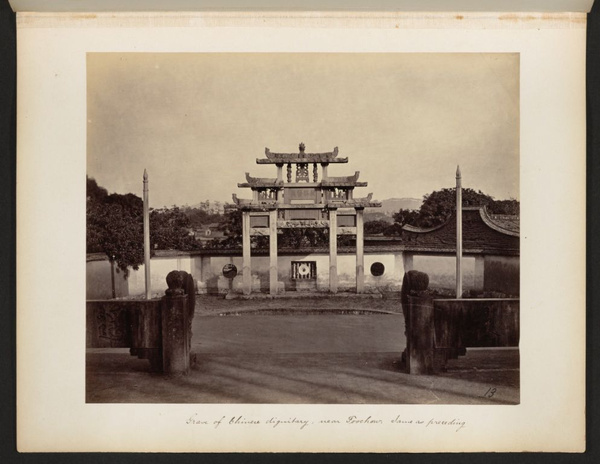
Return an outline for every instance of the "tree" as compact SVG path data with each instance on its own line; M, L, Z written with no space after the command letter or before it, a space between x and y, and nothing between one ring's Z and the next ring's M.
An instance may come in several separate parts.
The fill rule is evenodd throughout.
M445 188L425 195L423 203L418 211L412 210L401 210L393 216L396 223L402 226L406 224L425 228L437 226L447 221L454 211L456 204L456 188ZM519 202L514 199L497 201L492 197L480 191L476 191L469 188L462 188L462 207L477 206L486 206L492 214L519 214Z
M489 208L490 212L494 214L513 215L520 215L520 203L516 199L512 198L508 200L493 201Z
M150 214L150 234L151 246L153 249L190 251L201 247L195 239L190 233L190 221L187 215L181 211L178 207L175 206L169 209L165 208L156 210L152 210Z
M95 180L87 177L87 206L86 210L87 228L87 253L100 252L106 254L110 262L117 265L117 270L122 270L127 277L130 268L137 270L144 260L143 240L143 203L142 199L130 193L124 195L114 193L109 195L105 189L99 186ZM151 250L160 249L169 249L190 250L199 248L199 244L189 235L189 218L176 207L169 209L165 208L151 211L150 216L150 230Z
M418 224L412 224L422 227L433 227L441 224L445 222L455 210L456 202L456 188L445 188L424 196L424 200L419 212L417 220ZM494 202L492 197L483 193L469 188L462 188L462 207L477 206L486 206Z
M394 213L393 217L394 221L394 225L390 226L393 228L388 227L388 231L393 229L396 223L402 226L406 224L413 224L418 220L419 214L418 210L401 209L396 213Z
M398 222L388 226L383 232L384 236L398 236L402 235L402 228L404 224L402 224Z
M186 207L181 210L189 219L191 227L198 228L213 223L220 223L224 221L224 216L220 214L212 214L203 209L197 208Z
M86 176L86 183L87 181L86 189L87 201L91 200L95 202L103 202L108 196L107 190L99 186L98 185L95 179Z
M366 221L364 224L364 233L368 235L374 235L381 234L391 225L387 222L382 220L375 220L371 221Z
M108 195L105 189L99 187L94 179L88 178L87 183L88 188L86 217L87 221L87 253L100 252L105 253L111 263L116 263L118 269L122 270L127 276L129 266L136 270L143 261L143 209L142 200L133 195L125 196L114 194Z
M225 212L224 218L219 227L219 229L225 233L226 237L225 239L215 239L211 241L209 247L214 248L234 249L242 247L242 211L236 208L231 208Z
M292 228L290 229L284 229L278 238L278 246L293 248L307 248L328 246L329 238L328 230L323 228Z

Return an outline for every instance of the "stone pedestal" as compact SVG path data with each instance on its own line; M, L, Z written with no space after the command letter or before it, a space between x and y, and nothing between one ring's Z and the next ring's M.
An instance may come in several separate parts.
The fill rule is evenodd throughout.
M244 289L245 281L242 275L238 275L233 279L231 291L238 293L243 293L247 295L251 294L253 292L261 292L261 281L258 275L252 275L250 281L250 287L251 291L247 293Z
M190 366L190 347L189 316L188 311L187 296L183 295L168 295L163 297L162 312L162 338L163 370L165 374L184 374L188 373Z
M434 337L433 312L434 310L432 297L417 297L407 296L407 303L403 304L403 310L405 314L407 342L406 355L406 371L410 374L432 374L434 371L434 354L435 356Z
M233 284L232 279L227 278L223 276L219 276L217 280L217 285L218 293L221 294L226 294L233 288Z
M208 288L206 282L200 281L202 280L197 280L196 283L196 289L197 287L196 293L200 294L204 294L208 293Z

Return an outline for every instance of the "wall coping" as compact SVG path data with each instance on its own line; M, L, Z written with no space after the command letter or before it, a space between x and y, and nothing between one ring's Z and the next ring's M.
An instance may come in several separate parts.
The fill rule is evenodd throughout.
M455 252L455 248L445 248L411 247L399 245L390 245L386 246L364 246L364 254L375 254L405 252L417 254L437 256L454 256ZM156 252L152 259L163 259L180 257L209 256L219 257L220 256L233 256L242 257L242 249L205 249L203 250L186 251L170 250L161 250ZM510 251L495 249L463 249L463 257L470 257L482 255L487 255L507 257L519 256L519 251ZM278 249L278 256L291 256L303 254L329 255L329 250L323 247L317 248ZM86 255L86 262L104 261L108 261L108 257L101 253L92 253ZM338 249L338 255L356 254L355 247L343 247ZM252 257L266 256L270 255L267 249L262 250L252 250Z

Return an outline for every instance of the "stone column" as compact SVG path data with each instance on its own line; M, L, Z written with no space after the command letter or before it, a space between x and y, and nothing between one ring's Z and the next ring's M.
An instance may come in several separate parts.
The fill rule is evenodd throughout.
M329 283L330 293L337 293L338 287L337 262L337 209L330 209L329 214Z
M365 211L361 208L357 208L356 211L356 293L362 293L364 290L364 218L363 213Z
M271 210L269 213L269 242L270 246L269 259L270 264L269 267L270 295L276 295L278 291L278 263L277 240L277 210Z
M457 166L456 177L456 299L462 298L463 289L462 268L462 199L461 172L459 166Z
M243 280L243 293L246 295L250 295L252 288L251 263L251 254L250 231L250 217L249 212L245 211L242 214L243 242L243 262L242 266Z
M150 226L149 203L148 175L146 169L144 169L143 180L143 220L144 242L144 254L145 276L145 296L147 300L151 299L151 289L150 250ZM113 286L113 293L114 291L114 284Z
M327 180L328 176L327 171L328 173L328 163L322 163L322 178L323 180Z
M276 165L277 169L277 180L278 182L283 181L283 173L282 175L283 164L278 164Z

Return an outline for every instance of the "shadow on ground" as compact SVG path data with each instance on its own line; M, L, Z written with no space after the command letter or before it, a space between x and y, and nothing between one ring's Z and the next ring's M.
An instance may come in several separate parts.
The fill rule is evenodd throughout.
M192 350L196 356L196 364L187 376L170 377L149 373L147 361L130 356L127 349L91 349L87 351L86 380L86 402L95 403L217 403L356 404L519 404L519 350L507 349L487 349L469 350L467 355L449 363L447 372L434 376L414 376L403 373L399 362L405 343L403 317L399 314L345 315L339 314L287 315L204 316L197 314L194 320Z

